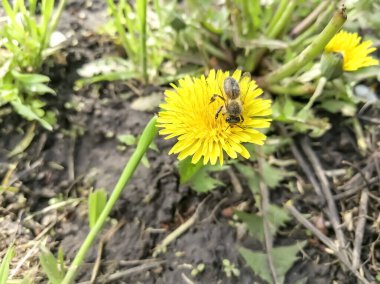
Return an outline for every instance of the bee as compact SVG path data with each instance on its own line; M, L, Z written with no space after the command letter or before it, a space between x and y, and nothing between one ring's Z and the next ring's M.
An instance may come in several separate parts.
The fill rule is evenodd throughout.
M224 101L224 105L220 106L216 112L215 119L217 119L221 111L223 115L228 114L225 120L228 124L233 125L238 124L236 123L244 122L244 119L242 115L243 110L243 106L240 97L241 97L240 88L238 82L233 78L229 76L224 81L223 88L224 86L224 92L227 98L224 98L222 95L216 94L213 95L210 100L210 104L218 98Z

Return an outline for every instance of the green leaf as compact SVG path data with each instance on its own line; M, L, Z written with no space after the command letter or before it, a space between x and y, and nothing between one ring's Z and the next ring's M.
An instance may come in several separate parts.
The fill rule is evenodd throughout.
M34 74L30 73L26 74L20 73L15 70L10 71L16 80L26 84L27 84L46 83L50 81L49 77L39 74Z
M36 133L35 132L36 123L32 123L28 128L26 132L24 137L21 140L13 149L7 156L8 157L12 157L21 153L25 151L30 145L33 140Z
M65 271L61 270L62 266L62 265L47 248L43 247L41 248L40 261L41 265L50 282L53 284L61 284L65 274Z
M25 92L29 93L40 94L44 94L49 93L54 95L56 94L55 91L46 85L41 83L35 83L33 84L28 84L23 86L23 87L25 90Z
M2 0L3 7L7 15L10 19L14 25L17 25L16 18L16 11L14 11L10 5L8 0Z
M265 240L264 229L263 217L259 215L255 214L251 214L241 211L235 211L235 214L244 222L248 229L251 235L252 236L262 242ZM279 228L285 224L285 222L289 221L290 219L288 215L286 210L275 205L271 204L268 208L268 216L267 216L270 227L271 234L274 236Z
M35 120L39 122L43 127L50 131L53 129L52 125L47 122L47 121L43 119L37 114L36 114L35 110L30 107L29 105L25 105L20 102L16 101L12 101L11 103L14 108L16 112L28 120L32 121Z
M13 60L10 59L6 60L3 64L2 62L2 66L0 66L0 79L4 78L7 73L9 72L12 61Z
M98 189L90 194L88 200L88 210L89 224L90 228L94 228L93 227L96 223L106 204L107 200L107 194L104 188Z
M49 22L51 19L52 14L54 7L54 0L44 0L42 1L43 21L43 27L42 25L43 33L46 37L49 24ZM48 43L44 43L47 45L48 45Z
M120 142L128 146L131 146L136 144L137 143L137 139L134 135L130 134L127 134L123 135L118 135L117 138L119 141Z
M129 79L138 77L139 75L140 74L134 71L126 72L128 71L123 71L121 72L112 72L105 74L98 75L93 77L89 78L80 79L75 82L75 89L80 89L87 85L88 85L104 81L111 81L124 80L124 81Z
M282 226L288 221L291 219L288 214L286 210L283 208L273 204L270 204L268 208L268 221L274 226L275 230L275 231Z
M204 193L209 191L219 186L225 185L224 184L224 183L218 180L213 178L208 175L208 169L209 171L211 166L205 166L202 168L192 177L191 182L192 188L198 192Z
M59 247L58 252L57 259L58 263L58 267L60 271L65 271L65 267L64 256L63 248L61 247Z
M323 100L322 104L321 102L321 107L326 110L332 113L342 113L343 115L350 116L354 116L356 112L356 108L354 104L347 102L336 100Z
M149 149L150 149L158 153L160 152L160 151L157 146L155 142L153 142L149 145Z
M1 263L0 268L0 284L6 284L7 282L9 271L9 266L10 262L14 255L15 251L13 247L14 246L10 246L7 251Z
M141 160L141 162L146 168L150 168L150 164L149 160L146 155L147 154L144 154Z
M191 187L198 192L206 192L211 190L219 186L224 185L223 183L209 176L207 172L219 171L225 169L219 166L203 165L202 160L196 164L191 164L191 158L189 157L179 162L178 168L180 176L180 183L182 184L186 183L190 183Z
M234 212L239 218L239 219L243 221L247 227L251 236L257 239L262 242L263 242L265 237L264 232L263 220L262 216L258 216L257 214L251 214L241 211L236 211Z
M295 113L296 108L293 102L290 98L286 98L285 101L282 112L285 117L292 117Z
M145 24L146 22L146 14L147 4L147 0L137 0L136 7L136 13L138 17L140 24L140 32L143 28L142 26L144 22Z
M272 166L268 163L264 161L262 167L262 177L264 181L264 182L268 187L273 188L277 186L284 178L286 176L284 172L280 169Z
M180 183L183 184L191 180L191 179L203 166L202 160L201 162L200 160L197 164L193 164L191 161L191 157L189 157L179 162L178 169L180 177Z
M280 283L284 283L285 277L287 272L292 266L294 262L298 259L297 255L300 250L306 243L306 241L301 242L293 245L287 246L277 247L272 249L272 255L273 265L276 271L277 277ZM268 262L268 258L267 254L259 251L253 251L242 247L238 250L247 263L257 276L270 283L273 283L270 270Z
M260 180L259 176L253 167L239 163L236 163L235 166L241 174L242 174L247 178L248 184L249 187L253 194L257 194L260 193L260 189L259 184Z
M18 98L18 92L17 88L7 89L3 89L5 88L1 89L0 90L0 106L4 105Z

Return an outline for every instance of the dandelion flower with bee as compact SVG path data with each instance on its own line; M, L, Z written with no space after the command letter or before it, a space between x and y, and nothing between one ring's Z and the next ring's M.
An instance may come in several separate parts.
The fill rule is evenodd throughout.
M168 154L178 154L178 159L182 160L189 156L193 157L191 161L195 164L203 158L203 165L208 163L215 165L218 159L222 166L226 155L233 159L237 158L239 154L245 158L249 158L250 154L242 143L249 143L262 145L267 137L257 129L269 128L271 119L267 117L272 113L270 100L258 98L263 92L249 76L243 76L240 70L235 71L232 76L227 72L211 70L207 77L193 78L188 76L180 80L177 86L173 84L173 89L165 91L165 102L160 105L161 110L158 115L157 126L162 129L158 132L162 135L166 135L165 139L177 138L177 142Z
M356 33L350 33L342 30L334 36L326 46L324 56L322 59L322 70L324 62L326 62L326 69L335 74L330 76L334 78L339 77L343 71L355 71L363 67L378 65L380 61L368 55L375 51L376 49L373 45L372 41L369 40L361 42L361 37Z

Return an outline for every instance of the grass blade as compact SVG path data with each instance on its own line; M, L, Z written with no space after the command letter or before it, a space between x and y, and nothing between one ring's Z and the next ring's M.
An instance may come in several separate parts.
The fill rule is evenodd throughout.
M40 262L44 271L46 274L49 280L52 284L59 284L62 282L64 275L64 271L60 271L61 264L60 266L59 262L54 256L48 249L43 247L41 249Z
M147 0L137 0L137 14L139 18L140 28L140 56L142 67L142 72L145 83L149 82L148 81L147 66L147 51L146 46L147 34L146 36L147 28L147 23L146 19L147 9Z
M11 260L14 255L14 251L15 253L13 246L12 246L8 248L7 252L4 257L1 263L0 268L0 284L6 284L7 282L9 271L9 265Z
M99 189L89 194L88 202L88 212L89 224L90 228L93 228L98 219L106 204L107 198L107 194L105 190L103 189Z

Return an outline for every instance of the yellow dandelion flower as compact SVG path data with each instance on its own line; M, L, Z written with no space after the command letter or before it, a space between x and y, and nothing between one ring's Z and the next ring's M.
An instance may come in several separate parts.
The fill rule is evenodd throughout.
M354 71L367 66L378 65L379 61L376 59L369 56L368 55L376 50L376 48L371 46L374 44L369 40L361 43L361 37L356 33L350 33L342 30L332 38L325 48L325 51L329 53L332 52L337 52L342 54L343 58L343 71Z
M229 123L225 120L231 118L224 108L216 119L216 113L225 103L223 99L228 99L224 89L224 80L230 76L228 72L211 70L207 78L203 75L199 78L192 78L188 76L183 79L179 80L178 86L172 84L173 89L165 91L165 102L160 105L161 110L158 116L157 123L158 127L163 128L159 133L166 136L165 139L177 137L177 141L168 154L179 154L177 159L182 160L192 155L192 163L196 163L203 157L204 165L210 162L213 166L218 160L222 166L224 159L224 151L230 158L235 159L239 154L245 158L250 158L249 152L241 143L250 143L262 145L267 137L256 129L269 128L271 119L266 117L272 113L270 100L258 98L263 92L250 77L242 75L240 70L235 71L232 76L238 83L240 90L240 95L237 99L241 102L242 110L241 115L243 121L236 122L237 116L233 117L236 123ZM216 94L220 96L210 103L211 99Z

